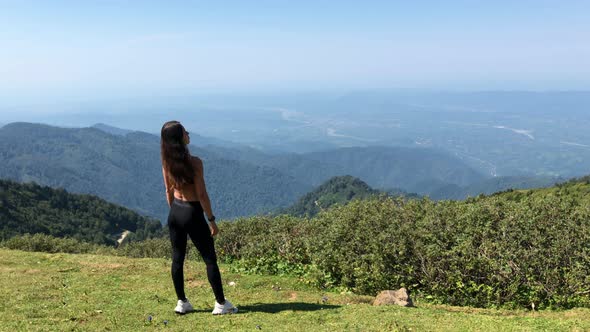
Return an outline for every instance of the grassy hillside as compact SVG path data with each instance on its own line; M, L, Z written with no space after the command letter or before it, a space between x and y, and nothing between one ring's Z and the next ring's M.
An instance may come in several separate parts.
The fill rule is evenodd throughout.
M68 237L98 244L114 244L121 232L126 231L132 232L134 239L141 240L162 234L162 228L159 221L142 216L130 210L105 201L95 196L71 194L62 189L54 189L33 184L21 184L10 181L0 180L0 239L7 239L16 235L39 233L51 235L57 237Z
M209 331L214 330L239 331L486 331L590 331L590 309L580 309L553 312L547 311L538 312L476 309L424 304L417 300L417 308L375 307L370 305L370 297L318 291L303 284L291 277L245 275L234 273L230 265L220 265L227 297L241 309L237 314L228 316L211 316L213 296L207 281L203 263L188 261L185 268L187 295L197 309L195 313L179 317L172 312L176 301L169 274L170 262L164 259L135 259L107 256L31 253L0 249L0 330L4 331L133 330ZM227 286L230 281L235 282L235 286Z

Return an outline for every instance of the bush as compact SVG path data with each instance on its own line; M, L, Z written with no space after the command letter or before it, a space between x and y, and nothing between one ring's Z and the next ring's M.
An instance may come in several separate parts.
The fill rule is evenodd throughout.
M301 273L304 265L310 263L305 242L308 225L308 221L285 215L276 217L264 216L237 219L236 221L220 223L220 234L216 242L216 247L219 258L227 262L233 262L238 266L240 271L246 272L278 274L287 273Z
M461 203L441 203L424 218L418 228L422 229L416 242L422 263L417 275L420 290L441 302L457 305L470 305L484 307L526 307L534 303L538 308L588 306L590 302L584 292L590 288L590 271L588 245L590 241L590 214L587 206L577 204L568 196L528 196L518 203L505 200L499 195L469 204Z
M156 239L150 239L142 241L125 243L116 249L116 254L122 256L137 258L171 258L171 247L170 240L166 238L160 238Z
M362 294L376 294L379 290L406 287L415 293L434 302L482 307L529 307L533 302L537 308L568 308L576 306L590 306L590 204L582 203L578 197L560 191L547 195L497 195L472 199L466 202L445 201L436 203L426 199L418 201L404 201L399 199L379 198L353 202L321 213L311 220L288 217L252 217L223 225L218 250L227 261L233 261L243 271L277 274L295 271L312 283L322 287L338 286Z
M404 264L412 253L412 246L408 237L409 228L397 203L391 199L373 199L366 201L354 201L346 206L338 207L328 212L321 213L318 217L313 220L315 231L311 232L307 242L307 247L313 262L321 270L331 277L330 282L361 293L374 293L381 289L403 286L408 286L410 281L408 266Z
M84 242L71 238L58 238L43 234L26 234L19 236L13 237L1 243L0 246L10 249L36 252L59 253L70 253L74 254L91 253L113 253L115 249L96 244Z

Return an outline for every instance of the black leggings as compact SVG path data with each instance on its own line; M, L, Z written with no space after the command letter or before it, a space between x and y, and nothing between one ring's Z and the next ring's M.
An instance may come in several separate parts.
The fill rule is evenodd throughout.
M192 241L200 253L206 265L209 282L212 288L217 302L222 304L225 300L222 285L221 278L214 246L214 241L207 223L204 217L203 210L199 202L188 202L175 199L173 200L168 218L168 224L173 253L171 271L173 282L178 299L185 301L183 266L186 254L187 238L188 234Z

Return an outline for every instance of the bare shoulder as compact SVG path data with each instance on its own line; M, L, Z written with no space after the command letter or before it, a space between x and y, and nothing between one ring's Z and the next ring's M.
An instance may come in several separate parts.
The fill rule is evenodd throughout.
M197 172L202 172L203 168L203 163L201 159L199 157L195 156L191 156L191 161L193 165L193 166Z

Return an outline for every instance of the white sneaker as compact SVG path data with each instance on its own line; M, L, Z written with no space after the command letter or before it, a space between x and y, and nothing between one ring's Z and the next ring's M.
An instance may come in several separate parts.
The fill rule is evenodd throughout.
M177 306L176 307L174 311L178 314L186 314L186 313L194 311L192 304L190 303L188 299L186 301L178 300Z
M230 301L226 300L224 304L219 304L217 301L211 314L216 315L230 314L237 313L239 309L235 307Z

